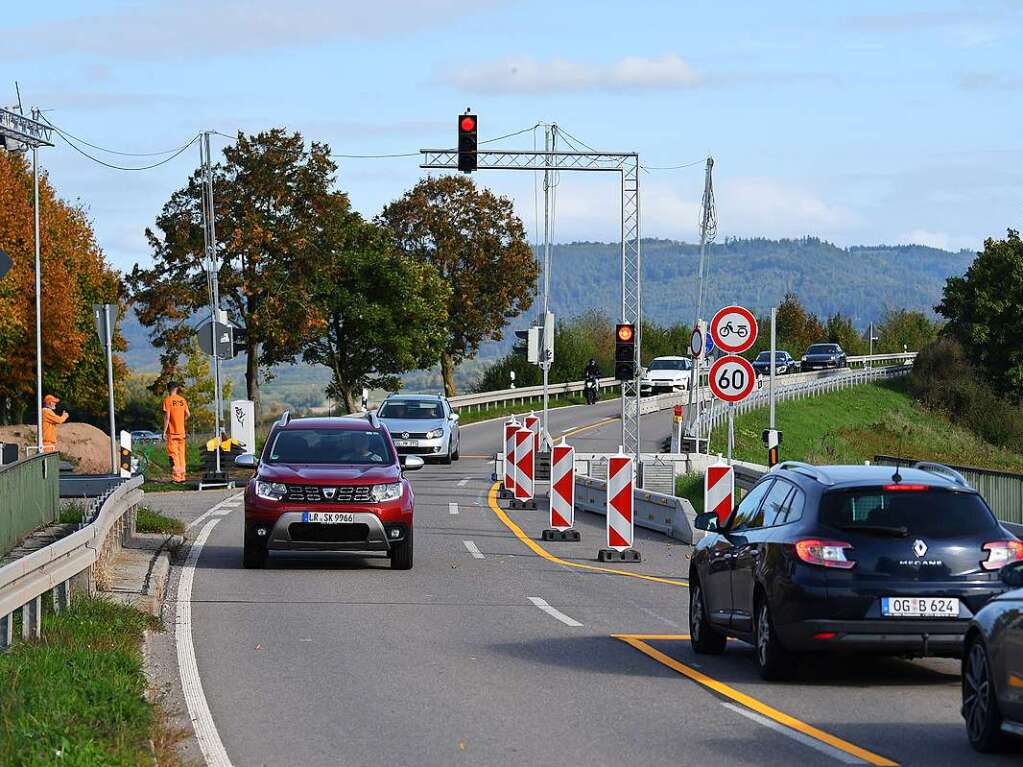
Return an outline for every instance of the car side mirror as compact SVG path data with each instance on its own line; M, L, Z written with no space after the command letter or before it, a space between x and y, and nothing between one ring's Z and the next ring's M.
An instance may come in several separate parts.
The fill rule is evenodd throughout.
M459 421L460 415L456 412L452 412L449 416L450 420L455 421L455 422Z
M1006 565L1001 568L998 575L1004 584L1013 589L1023 588L1023 562L1016 562Z
M421 457L414 455L409 455L402 458L402 466L405 471L413 471L422 469L424 465L424 461Z
M716 512L705 512L697 515L694 522L695 529L706 531L718 531L718 518Z
M255 469L258 462L256 456L252 454L243 454L235 457L234 462L235 466L241 468Z

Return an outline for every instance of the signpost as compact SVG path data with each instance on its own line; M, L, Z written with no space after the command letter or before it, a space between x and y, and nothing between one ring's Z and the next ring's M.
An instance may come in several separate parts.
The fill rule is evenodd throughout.
M226 323L207 321L197 328L197 332L200 348L207 354L223 359L230 359L234 357L233 333L234 327Z
M737 355L750 348L755 342L758 332L757 322L752 312L741 306L731 305L723 308L716 312L710 324L710 335L715 345L727 353L713 364L709 372L709 385L714 396L728 403L728 462L731 463L734 443L734 403L741 401L750 395L756 386L756 374L750 362Z
M753 314L743 307L734 305L722 308L714 316L710 325L710 333L714 344L728 354L738 354L750 348L754 343L757 337L758 329L756 320Z
M115 428L114 389L112 359L112 337L117 314L117 306L112 304L93 304L93 310L97 333L106 355L110 439L111 451L111 473L117 475L119 471L118 440Z

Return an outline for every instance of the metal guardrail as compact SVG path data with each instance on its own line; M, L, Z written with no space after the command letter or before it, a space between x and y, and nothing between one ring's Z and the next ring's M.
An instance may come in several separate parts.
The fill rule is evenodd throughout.
M450 406L455 410L475 408L479 410L492 405L504 403L521 403L542 399L543 393L543 386L532 386L486 392L458 395L448 399ZM580 381L548 385L549 397L562 396L583 391L585 382ZM610 389L619 388L620 382L614 378L603 378L598 381L598 393Z
M93 522L68 536L12 562L0 569L0 650L8 647L13 640L14 613L20 609L22 613L22 638L39 637L41 632L42 597L52 591L56 613L70 605L71 593L71 580L101 562L112 539L111 530L131 534L134 507L142 500L142 477L136 477L121 484L106 497Z
M24 536L43 526L56 521L59 515L59 458L55 453L36 455L13 463L0 466L0 556L4 555L17 545Z

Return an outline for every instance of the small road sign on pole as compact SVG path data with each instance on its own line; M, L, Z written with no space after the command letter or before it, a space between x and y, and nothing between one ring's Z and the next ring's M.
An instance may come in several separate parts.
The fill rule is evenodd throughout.
M220 322L216 323L215 328L211 320L199 326L196 331L201 349L208 354L223 359L230 359L234 357L233 326ZM214 339L216 343L216 351L214 351Z
M632 458L623 454L620 449L619 454L608 457L608 477L606 487L606 548L598 551L598 561L624 561L637 562L641 561L640 553L632 548L634 540L634 466Z
M702 356L704 351L704 346L703 335L700 328L698 327L692 330L690 348L690 353L694 358L698 358Z
M756 340L758 331L757 323L753 314L743 307L734 305L722 308L714 316L710 325L710 335L715 345L728 354L738 354L750 348Z
M713 512L717 515L719 529L723 526L733 508L734 488L734 471L732 467L726 464L719 463L708 466L705 474L704 491L705 502L704 507L705 511Z
M751 363L744 358L734 355L727 355L715 361L709 372L709 385L714 396L721 400L732 403L741 401L752 393L756 385L756 375Z

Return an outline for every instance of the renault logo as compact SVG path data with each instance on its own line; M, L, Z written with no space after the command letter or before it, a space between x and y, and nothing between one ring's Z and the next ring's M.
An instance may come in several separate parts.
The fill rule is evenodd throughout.
M923 557L926 553L928 548L924 541L920 539L916 539L913 545L913 550L917 557L919 558Z
M333 487L327 487L323 489L324 497L328 499L334 499L337 489Z

